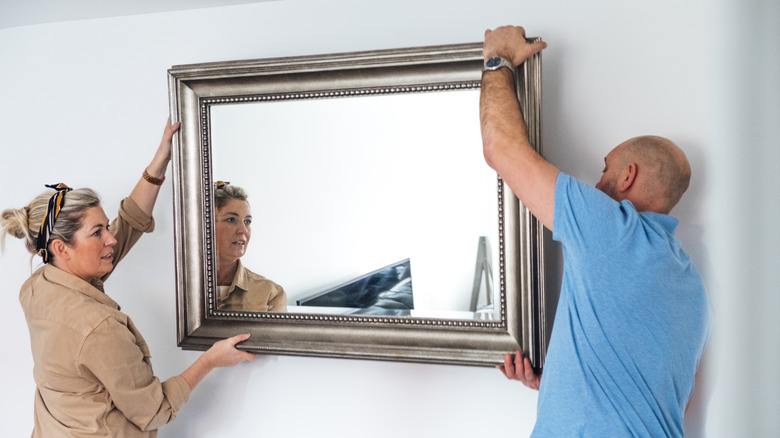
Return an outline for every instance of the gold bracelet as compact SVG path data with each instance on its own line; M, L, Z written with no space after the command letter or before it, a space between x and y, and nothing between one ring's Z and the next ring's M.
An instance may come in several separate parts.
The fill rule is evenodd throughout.
M162 185L162 184L165 179L165 175L161 178L157 178L152 176L148 173L147 169L145 169L143 175L143 179L152 184L158 186Z

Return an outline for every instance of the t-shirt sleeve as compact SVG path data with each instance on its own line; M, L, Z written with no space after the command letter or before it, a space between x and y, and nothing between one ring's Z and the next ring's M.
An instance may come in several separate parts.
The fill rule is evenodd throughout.
M590 251L614 247L616 239L620 239L622 234L621 230L625 229L626 221L632 220L626 209L633 208L629 202L619 203L594 187L580 182L572 177L561 172L556 182L553 238L578 253L585 254Z

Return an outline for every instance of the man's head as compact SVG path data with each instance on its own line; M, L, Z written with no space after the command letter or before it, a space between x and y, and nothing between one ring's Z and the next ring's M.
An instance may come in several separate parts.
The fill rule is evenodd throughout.
M676 145L666 138L655 136L640 136L625 141L612 150L605 159L605 166L602 177L596 187L617 201L630 200L639 211L652 211L668 214L678 202L688 187L691 173L690 166L684 152Z

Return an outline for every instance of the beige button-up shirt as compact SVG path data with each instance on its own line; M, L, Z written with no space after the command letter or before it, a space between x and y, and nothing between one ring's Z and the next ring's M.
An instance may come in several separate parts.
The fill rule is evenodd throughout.
M177 376L163 382L154 376L147 344L129 317L120 311L120 306L103 292L102 279L91 284L51 265L45 265L34 273L22 286L19 298L26 317L30 334L36 384L34 437L154 437L158 428L173 419L190 394L189 385L183 377ZM144 232L150 232L154 226L152 218L146 215L129 197L122 202L118 218L109 227L117 240L114 265L119 262Z
M239 310L261 312L287 312L287 295L281 286L270 280L245 268L238 259L238 268L232 283L227 289L226 293L219 296L217 302L217 309L222 310Z

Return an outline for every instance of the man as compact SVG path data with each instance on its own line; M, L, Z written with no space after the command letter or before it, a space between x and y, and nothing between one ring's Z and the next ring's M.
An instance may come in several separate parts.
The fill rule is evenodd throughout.
M543 376L536 376L521 352L508 356L500 368L508 378L518 380L540 391L534 437L683 436L683 412L693 389L694 377L707 335L708 302L700 276L674 234L678 221L669 214L688 186L691 171L684 153L672 141L656 136L635 137L619 145L607 155L602 177L595 189L562 173L531 147L514 91L513 68L547 46L542 42L528 44L522 27L503 27L486 33L483 49L485 60L480 107L484 153L487 163L498 172L522 202L562 243L564 262L563 283Z

